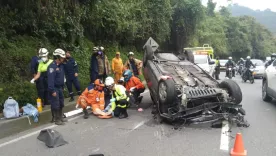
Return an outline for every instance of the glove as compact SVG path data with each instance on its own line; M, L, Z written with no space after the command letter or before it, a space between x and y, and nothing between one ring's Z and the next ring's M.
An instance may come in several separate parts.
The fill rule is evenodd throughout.
M64 76L64 84L66 82L66 78Z
M137 88L135 87L131 87L130 90L132 92Z
M35 79L33 79L29 82L32 83L36 82L35 81Z
M115 102L116 100L117 99L114 98L110 99L110 102Z
M77 109L78 108L78 104L74 107Z

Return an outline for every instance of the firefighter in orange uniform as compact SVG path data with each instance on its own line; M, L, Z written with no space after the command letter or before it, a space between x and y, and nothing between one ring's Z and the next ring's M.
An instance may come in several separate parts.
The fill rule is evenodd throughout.
M109 113L107 113L103 112L105 104L104 93L104 86L103 82L99 79L96 79L93 87L90 86L87 88L85 90L81 95L78 100L78 102L77 104L83 108L84 116L85 119L89 118L88 117L87 106L91 106L93 114L99 117L100 118L110 118L113 116Z
M134 74L129 70L127 70L123 73L125 85L126 90L133 95L133 97L135 100L135 102L137 105L141 103L143 96L141 96L139 95L145 91L145 87L144 85L138 77L132 75ZM143 109L141 108L139 108L138 111L143 111Z
M116 52L116 57L112 59L112 70L114 74L115 83L117 84L117 83L121 77L123 72L123 67L124 67L122 59L120 57L120 52Z

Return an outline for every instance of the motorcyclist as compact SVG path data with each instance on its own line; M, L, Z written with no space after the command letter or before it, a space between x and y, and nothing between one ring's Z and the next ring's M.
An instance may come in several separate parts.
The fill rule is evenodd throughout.
M271 60L270 60L265 64L265 68L267 68L270 64L271 66L271 64L276 58L276 53L272 53L274 54L271 54Z
M255 65L252 63L250 55L249 57L248 55L245 62L245 66L246 70L245 68L245 73L248 77L250 67L253 66L255 69Z
M241 58L240 59L237 63L237 65L241 65L242 64L243 66L244 62L244 60L245 59Z
M230 58L229 56L228 60L225 65L226 67L226 77L228 77L229 73L228 68L231 67L232 69L233 77L235 77L234 63L231 56Z

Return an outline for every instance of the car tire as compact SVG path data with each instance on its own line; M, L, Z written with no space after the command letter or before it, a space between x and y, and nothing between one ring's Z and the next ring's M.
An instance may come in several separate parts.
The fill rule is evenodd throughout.
M264 80L262 86L262 97L263 101L267 102L271 102L272 100L272 99L267 93L267 86L268 88L267 82L268 81Z
M144 50L143 61L143 65L146 66L148 60L152 60L153 58L153 51L151 46L150 45L146 45L144 49L145 51Z
M186 50L185 52L187 60L191 62L192 63L194 63L194 58L193 51L189 50Z
M168 111L169 104L173 104L175 100L176 96L176 92L175 85L174 81L172 79L168 79L166 80L160 80L158 86L158 91L159 107L159 111L162 113L167 113Z
M229 95L232 99L235 104L240 104L242 100L242 92L239 86L235 81L228 79L223 81L219 84L220 88L226 89L224 90L228 90L227 91Z

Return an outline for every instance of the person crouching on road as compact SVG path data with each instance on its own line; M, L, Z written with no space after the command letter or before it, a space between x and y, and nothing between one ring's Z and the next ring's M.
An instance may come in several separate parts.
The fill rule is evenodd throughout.
M64 51L61 49L56 49L53 53L54 60L49 66L47 70L48 81L49 101L51 104L51 110L54 117L55 124L60 125L64 125L64 121L65 123L67 120L63 118L63 114L62 110L64 106L64 97L63 92L65 76L63 62L66 61L65 58L65 51Z
M96 79L94 83L94 85L91 85L87 88L85 90L81 95L78 100L78 106L79 104L82 108L84 113L84 117L86 120L89 116L87 110L87 106L89 105L92 107L92 111L94 115L98 116L100 118L112 118L111 113L110 111L109 113L103 112L105 105L105 100L104 95L105 97L104 90L104 86L103 82L99 79Z
M114 79L111 77L107 77L105 83L106 87L110 89L112 92L112 100L111 98L110 103L107 107L106 110L109 110L110 113L110 107L115 117L119 117L119 119L127 118L128 117L127 108L129 104L129 99L126 93L126 91L125 87L121 85L115 84Z
M130 94L131 92L135 100L135 102L137 105L141 103L143 96L141 96L139 95L145 91L145 87L141 81L140 79L135 76L133 76L132 72L130 70L126 70L123 74L124 78L125 86L126 89ZM141 108L139 108L138 111L143 111L143 109Z
M66 52L66 57L67 61L68 62L64 63L64 69L66 77L66 85L68 89L70 97L70 98L69 102L74 101L74 94L73 92L72 85L73 83L76 89L79 96L80 94L81 96L80 82L79 84L78 75L78 67L77 63L74 58L72 58L69 51Z

